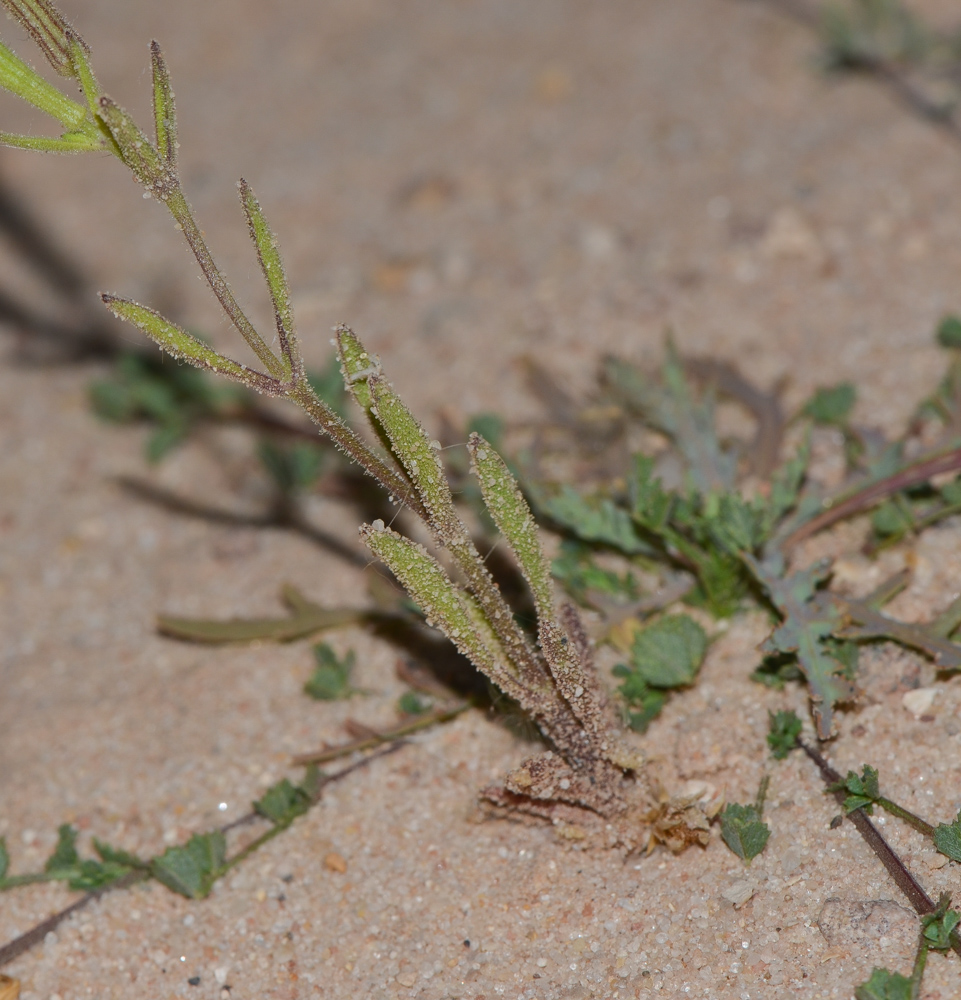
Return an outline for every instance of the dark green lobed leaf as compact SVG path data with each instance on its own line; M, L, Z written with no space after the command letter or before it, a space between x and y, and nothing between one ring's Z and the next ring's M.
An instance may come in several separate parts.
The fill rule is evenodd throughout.
M646 684L656 688L674 688L692 683L704 659L708 643L707 636L702 627L686 614L664 616L635 634L631 650L631 669Z
M804 405L801 412L817 424L841 426L846 423L856 400L856 388L850 383L842 383L836 386L818 389Z
M892 973L886 969L874 967L870 979L856 988L855 993L856 1000L913 1000L913 980L898 973Z
M226 862L226 841L222 832L215 831L207 834L194 834L186 845L168 848L163 855L151 860L150 869L154 877L173 891L188 898L199 899L208 896L214 883L219 876Z
M749 862L764 850L770 835L770 829L763 821L756 805L741 805L730 802L721 813L721 830L722 838L729 848L744 861Z
M76 849L77 830L69 824L62 824L58 829L58 842L53 852L46 862L44 868L45 872L54 873L74 868L79 865L79 856Z
M261 798L253 803L253 808L257 813L278 826L288 826L293 820L307 812L312 804L312 798L302 786L295 786L286 778L269 788Z
M338 700L348 698L354 692L349 683L350 675L355 662L355 655L352 649L341 659L327 643L318 643L313 649L316 665L313 672L304 687L305 693L318 700Z
M961 810L951 824L939 824L934 833L933 837L935 845L938 851L955 861L961 861Z
M802 720L792 711L779 711L775 713L769 712L769 731L766 738L772 755L776 759L786 759L790 752L797 748L797 740L802 730Z

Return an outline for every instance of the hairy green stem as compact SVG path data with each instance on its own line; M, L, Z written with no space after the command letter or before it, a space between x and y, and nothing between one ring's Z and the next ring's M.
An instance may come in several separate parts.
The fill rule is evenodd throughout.
M889 799L883 796L876 799L876 804L892 815L903 820L926 836L933 837L936 828L920 817Z
M287 393L287 397L301 407L311 420L332 440L334 444L381 484L391 496L423 519L427 520L427 513L411 483L375 452L325 403L319 398L306 379L299 379Z
M260 359L271 376L281 380L285 374L283 364L270 349L245 314L237 302L223 274L217 266L178 183L176 187L165 199L165 203L183 233L185 239L200 267L209 286L214 293L228 317Z

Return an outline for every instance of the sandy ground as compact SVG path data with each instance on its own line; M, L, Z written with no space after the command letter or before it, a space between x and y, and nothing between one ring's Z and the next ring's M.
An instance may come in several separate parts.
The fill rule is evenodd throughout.
M233 189L241 174L252 182L285 248L307 353L314 363L327 357L330 326L348 320L382 357L398 388L429 423L491 409L518 421L539 414L517 361L532 354L577 393L605 351L654 361L670 327L683 351L727 358L765 387L785 377L790 405L824 382L857 381L859 420L896 430L943 368L930 334L942 312L961 309L961 149L864 80L831 81L816 73L813 38L760 4L733 0L479 1L459 3L345 1L66 2L109 92L139 114L147 112L147 40L163 42L181 106L184 182L215 249L245 299L257 275ZM769 802L770 846L747 870L715 836L707 849L642 857L571 849L545 828L476 819L476 792L529 750L499 724L474 711L332 787L319 807L217 886L209 900L191 903L155 885L107 895L4 971L22 980L22 1000L146 998L335 998L848 997L876 964L908 971L917 925L905 901L850 825L828 829L835 811L811 766L796 758L774 768ZM104 428L87 411L88 368L36 369L6 362L0 373L0 823L18 871L42 864L60 822L145 854L241 814L298 751L341 739L344 712L377 726L394 719L394 651L358 630L335 634L333 644L358 651L358 684L376 693L345 705L313 703L299 692L311 666L307 645L209 650L159 639L151 627L157 610L213 615L274 613L284 579L327 605L365 601L362 574L289 533L231 531L140 503L116 488L116 475L144 473L141 431ZM227 343L228 332L198 281L170 223L106 158L54 159L3 151L0 172L102 288L141 298ZM674 781L708 780L737 802L751 799L764 769L767 709L804 705L802 692L769 693L748 681L766 625L746 615L713 646L698 687L672 702L645 740ZM872 761L895 797L940 821L957 811L961 687L941 682L926 722L905 711L902 694L931 677L918 657L885 647L867 655L860 709L844 716L830 755L841 770ZM894 610L921 619L956 595L961 533L954 521L921 539L914 582ZM156 472L158 481L197 497L257 506L257 483L235 480L189 447ZM961 872L892 820L883 827L933 895L958 890ZM0 942L24 931L73 897L55 885L0 897ZM958 996L959 963L932 957L924 997ZM342 538L355 538L351 513L330 500L314 513ZM853 525L809 546L809 555L856 549L861 529ZM867 590L883 571L857 558L846 563L850 587ZM4 128L28 129L33 118L4 100ZM261 292L249 293L256 315L267 314ZM901 566L905 552L890 552L882 569Z

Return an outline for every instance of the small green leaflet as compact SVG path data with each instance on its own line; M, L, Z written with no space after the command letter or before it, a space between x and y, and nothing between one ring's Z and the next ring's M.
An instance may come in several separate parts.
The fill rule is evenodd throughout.
M53 853L45 864L44 871L52 878L67 881L72 890L88 891L110 884L135 869L146 867L145 863L132 854L112 848L95 839L94 845L101 860L81 859L76 848L77 830L68 824L62 824L58 830L58 841Z
M721 813L721 835L726 845L741 859L748 862L762 852L770 836L770 828L763 822L760 811L756 804L744 805L729 803Z
M403 693L398 700L397 706L400 713L408 716L420 715L428 711L432 708L432 703L429 699L423 698L417 691L409 690Z
M651 688L621 663L614 668L614 675L630 679L618 689L630 708L639 710L627 712L627 723L632 730L639 733L644 733L652 722L661 712L669 697L666 691Z
M635 634L631 650L629 665L619 664L613 670L614 675L624 680L617 690L632 711L627 712L627 722L634 731L643 733L664 707L668 698L667 689L683 686L692 683L703 660L707 646L707 637L703 629L687 615L669 615L661 618Z
M223 833L216 831L206 834L194 834L186 845L168 848L162 855L152 860L150 866L151 875L170 889L188 898L198 899L207 897L224 867L226 860L226 841Z
M631 670L646 684L656 688L674 688L692 683L704 659L708 642L704 629L688 615L681 614L663 616L634 635L631 651Z
M961 861L961 810L951 824L939 824L933 836L934 842L938 851L954 861Z
M251 395L236 385L223 385L196 368L167 363L152 353L131 352L120 356L107 378L92 382L89 391L93 410L103 419L118 423L145 421L151 423L155 428L146 445L149 462L156 462L174 447L183 441L200 421L228 413L248 409L253 405Z
M950 909L951 903L951 893L943 892L938 902L938 908L932 913L926 913L921 918L921 932L924 936L924 943L934 951L947 951L951 946L951 936L955 929L961 922L961 915L955 910Z
M804 405L801 412L815 423L821 425L845 426L856 399L856 388L850 383L842 383L836 386L818 389Z
M356 691L349 685L349 678L355 662L354 650L349 650L343 658L338 658L334 650L326 643L319 643L312 648L317 666L304 686L304 691L313 698L320 700L338 700L350 697Z
M303 785L294 786L286 777L269 788L261 798L253 803L254 811L278 826L288 826L298 817L307 812L313 803L313 797L305 786L309 783L305 780Z
M945 348L952 349L956 349L961 348L961 319L955 315L948 315L942 318L936 332L936 338L939 345Z
M76 848L77 831L69 824L62 824L58 829L58 841L53 852L44 865L44 871L50 874L77 868L79 864L79 858Z
M886 969L874 967L870 979L856 988L855 993L856 1000L913 1000L913 980L905 977L899 973L892 973Z
M0 837L0 880L5 879L9 866L9 853L6 844L5 838Z
M802 730L802 720L792 711L779 711L775 713L769 712L769 731L766 738L773 757L780 760L786 758L797 746L797 739L800 735Z
M827 794L842 791L847 793L843 806L846 815L857 809L863 809L866 814L871 815L873 806L881 798L878 771L869 765L864 765L863 772L861 776L849 770L844 781L833 784L826 789Z
M933 950L945 952L952 946L951 936L961 921L961 915L950 908L951 897L947 892L940 896L938 907L934 912L921 916L922 932L926 945Z

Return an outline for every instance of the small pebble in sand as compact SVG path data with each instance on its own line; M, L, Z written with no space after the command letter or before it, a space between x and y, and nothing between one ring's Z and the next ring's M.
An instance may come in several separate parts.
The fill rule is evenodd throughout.
M347 861L339 854L335 852L329 852L324 859L324 865L328 870L340 873L346 873L347 869Z
M749 879L739 879L721 892L721 896L738 908L752 898L757 888L756 884Z
M931 707L937 692L937 688L920 688L906 692L903 696L902 701L905 708L917 719L926 714Z

